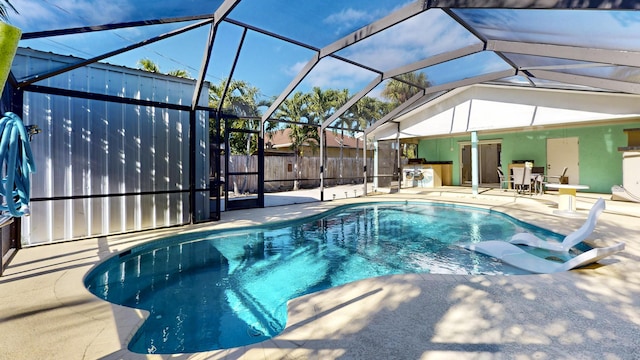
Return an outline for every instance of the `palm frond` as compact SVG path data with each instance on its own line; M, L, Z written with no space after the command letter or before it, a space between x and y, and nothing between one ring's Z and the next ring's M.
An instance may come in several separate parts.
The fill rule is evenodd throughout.
M8 12L8 8L17 14L19 13L15 7L11 4L9 0L0 0L0 18L5 21L8 21L9 14Z

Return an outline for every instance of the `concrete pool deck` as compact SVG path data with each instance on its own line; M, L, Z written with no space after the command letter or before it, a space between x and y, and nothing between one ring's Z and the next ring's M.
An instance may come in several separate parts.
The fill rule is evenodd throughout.
M252 225L268 221L277 221L317 213L337 205L354 202L392 200L429 200L473 205L498 210L530 223L565 234L580 227L598 194L578 193L578 212L585 215L576 219L555 216L557 196L551 193L540 196L518 196L498 190L484 190L474 198L468 188L451 187L426 191L404 191L400 193L223 213L221 222L33 247L19 250L0 280L0 359L454 359L637 359L640 345L640 204L609 201L610 195L602 195L608 203L590 239L595 247L625 241L626 250L585 269L550 275L484 276L423 274L398 275L364 280L300 297L289 301L289 318L285 331L271 340L249 346L205 353L170 355L141 355L126 351L126 344L145 317L141 311L113 305L96 298L84 288L82 281L87 271L102 259L137 244L164 236L190 231Z

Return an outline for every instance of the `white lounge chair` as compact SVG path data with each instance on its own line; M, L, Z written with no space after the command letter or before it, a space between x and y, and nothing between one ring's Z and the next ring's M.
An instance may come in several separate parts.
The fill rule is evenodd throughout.
M530 233L519 233L514 235L509 241L509 243L514 244L525 245L554 251L565 252L569 251L569 249L583 241L593 232L598 218L605 208L605 201L600 197L594 204L590 210L587 219L583 225L578 229L565 237L561 243L548 241L541 239Z
M483 241L478 243L463 245L464 248L491 256L515 267L534 273L541 273L546 274L566 271L594 263L617 252L622 251L625 247L625 243L619 243L609 247L595 248L581 254L563 263L547 260L529 253L517 246L508 242L494 240L492 241Z

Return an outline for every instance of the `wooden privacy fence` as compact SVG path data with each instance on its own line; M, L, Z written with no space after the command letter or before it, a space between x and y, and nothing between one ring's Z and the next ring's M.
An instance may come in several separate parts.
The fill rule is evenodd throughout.
M274 192L291 190L294 186L295 174L295 156L265 156L265 192ZM328 187L337 185L363 183L363 162L361 158L344 157L342 161L338 158L328 158L325 163L324 184ZM314 188L320 186L320 157L304 157L298 158L299 174L299 188ZM256 172L258 168L258 156L232 155L230 159L228 172ZM229 190L234 191L233 180L241 193L248 192L253 193L257 192L257 175L236 175L229 178ZM372 180L373 170L373 159L367 159L368 179ZM380 174L392 174L393 165L387 170L380 169ZM340 170L342 163L342 177Z

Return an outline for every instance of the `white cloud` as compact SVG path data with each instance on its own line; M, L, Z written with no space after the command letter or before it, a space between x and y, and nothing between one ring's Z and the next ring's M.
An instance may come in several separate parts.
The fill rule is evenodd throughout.
M373 16L373 14L369 14L365 11L361 11L350 8L344 9L337 13L332 14L323 20L323 22L329 25L340 25L344 24L345 27L349 27L355 23L368 22Z
M340 34L346 30L354 30L359 27L363 26L379 19L403 7L412 2L413 1L408 1L408 2L399 6L390 9L384 8L382 3L376 10L369 9L365 10L360 10L352 8L346 8L341 10L326 17L322 22L334 29L334 34Z
M300 86L303 88L319 87L325 89L329 88L336 89L342 89L346 88L350 90L350 94L359 91L365 85L373 79L376 75L367 70L343 62L332 58L324 58L319 62L305 78ZM307 64L303 62L298 62L285 71L290 76L297 76L302 69Z
M298 62L296 63L290 67L285 69L284 71L286 75L292 76L296 76L302 70L306 64L306 62Z
M434 10L418 15L382 32L342 50L339 54L349 59L373 68L383 70L391 69L427 58L431 56L466 46L479 41L462 27L456 24L440 10ZM300 87L309 87L318 86L322 88L348 88L353 93L358 91L374 78L375 74L353 65L347 64L333 58L324 58L306 77ZM349 11L345 10L328 18L332 21L355 19L360 19L363 15L355 11ZM298 62L285 71L290 76L296 76L306 64L306 62Z
M381 70L390 69L424 59L434 55L460 48L479 41L461 26L454 22L440 10L433 9L409 19L395 26L353 45L346 49L341 51L340 54L350 59Z

